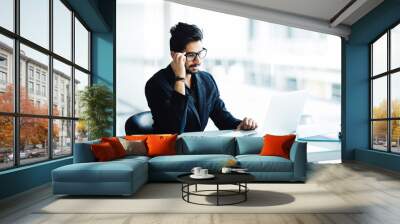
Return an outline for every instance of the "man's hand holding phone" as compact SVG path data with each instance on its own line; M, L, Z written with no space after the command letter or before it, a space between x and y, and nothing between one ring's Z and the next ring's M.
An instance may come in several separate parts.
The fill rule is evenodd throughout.
M173 59L171 63L171 66L175 75L176 80L175 83L174 90L183 95L185 95L185 79L186 73L185 64L186 58L184 54L183 53L175 52L171 52L171 55Z
M173 60L171 63L171 66L174 72L176 77L183 78L185 78L186 72L185 66L186 58L184 54L179 52L173 52L171 53Z

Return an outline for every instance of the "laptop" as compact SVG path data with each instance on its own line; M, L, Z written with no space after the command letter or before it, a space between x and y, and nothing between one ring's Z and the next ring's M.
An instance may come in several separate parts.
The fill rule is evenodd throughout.
M288 134L295 133L301 117L308 94L304 89L299 91L295 91L279 93L275 94L270 97L269 103L265 117L263 121L258 123L259 127L255 130L248 131L242 130L236 131L238 130L222 131L218 136L230 136L234 137L251 135L258 136L263 136L266 134L280 135L284 135ZM215 135L218 133L214 132L213 134Z
M304 90L299 91L295 91L284 93L277 94L272 96L269 104L265 119L261 126L259 131L270 134L281 135L295 133L298 125L300 121L301 116L303 112L305 103L308 96L307 92Z
M295 133L301 117L308 94L304 89L299 91L295 91L278 93L271 96L269 102L266 115L264 121L258 122L259 126L256 130L221 130L198 132L192 132L182 133L181 136L228 136L232 137L249 136L263 136L266 134L280 135L284 135L288 134Z

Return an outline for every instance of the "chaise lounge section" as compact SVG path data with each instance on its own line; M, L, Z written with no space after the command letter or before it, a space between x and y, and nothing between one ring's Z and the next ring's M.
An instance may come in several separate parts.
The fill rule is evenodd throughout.
M143 156L128 156L124 158L116 160L104 162L96 162L95 158L90 148L91 144L96 144L101 141L90 141L92 142L80 143L75 144L74 163L53 170L52 177L53 193L56 194L79 195L132 195L142 186L148 181L148 163L149 157Z

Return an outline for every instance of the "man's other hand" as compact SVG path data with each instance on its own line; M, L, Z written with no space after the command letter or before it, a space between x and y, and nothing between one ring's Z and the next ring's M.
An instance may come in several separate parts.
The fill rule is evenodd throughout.
M257 128L258 126L257 124L253 119L245 117L242 121L237 127L237 130L253 130Z

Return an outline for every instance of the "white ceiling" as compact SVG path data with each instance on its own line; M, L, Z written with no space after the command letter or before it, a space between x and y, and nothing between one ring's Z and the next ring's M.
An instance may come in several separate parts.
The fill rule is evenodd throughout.
M257 7L266 8L272 9L284 12L321 19L329 21L332 17L350 2L352 0L246 0L248 1L240 0L225 0L232 2L241 3Z
M177 3L210 10L236 15L289 26L345 37L349 37L351 30L351 26L363 16L384 1L382 0L167 0ZM347 9L338 14L348 4Z

